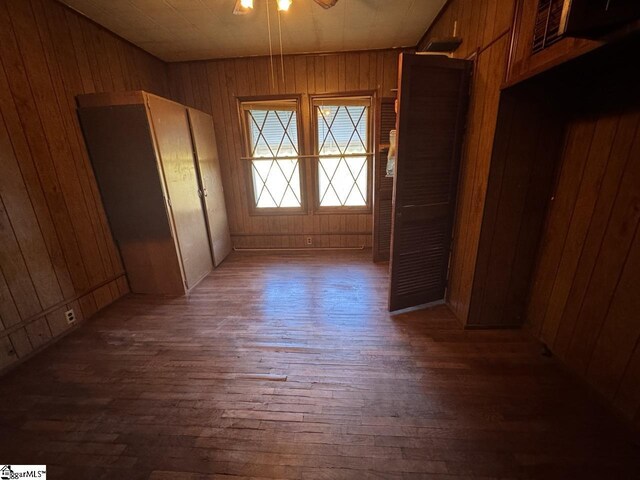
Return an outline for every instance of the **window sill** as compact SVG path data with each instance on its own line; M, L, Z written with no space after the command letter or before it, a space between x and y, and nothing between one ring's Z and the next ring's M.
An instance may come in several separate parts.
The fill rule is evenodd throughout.
M264 209L253 209L249 211L249 216L281 216L302 215L306 215L309 213L307 211L301 208L279 208L275 209L273 208L266 208Z
M371 214L372 210L370 206L366 206L364 207L317 207L314 212L314 214L322 215L351 214Z

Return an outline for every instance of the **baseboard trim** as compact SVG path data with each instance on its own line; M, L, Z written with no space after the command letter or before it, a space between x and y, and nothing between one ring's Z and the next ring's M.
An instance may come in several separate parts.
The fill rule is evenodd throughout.
M75 324L71 325L63 331L52 337L23 356L17 358L13 361L0 369L0 378L51 346L77 329L86 322L92 318L100 311L108 307L127 294L126 292L121 294L110 303L104 306L90 317L86 318L84 316L77 320ZM85 296L89 295L100 288L113 282L124 276L124 273L104 281L83 293L73 297L66 302L55 306L58 308L80 299ZM51 312L47 309L37 316L31 317L32 322ZM23 328L28 324L21 322ZM17 331L16 328L11 331ZM4 331L3 333L11 334Z
M0 338L7 336L41 318L54 312L60 308L77 300L91 293L100 288L113 282L126 275L124 271L108 278L94 286L91 287L74 296L61 301L40 312L39 313L8 327L1 332L0 333Z
M271 248L267 247L258 248L244 247L234 247L233 251L242 252L240 251L249 252L260 252L283 251L336 251L363 250L369 247L361 246L355 247L275 247Z

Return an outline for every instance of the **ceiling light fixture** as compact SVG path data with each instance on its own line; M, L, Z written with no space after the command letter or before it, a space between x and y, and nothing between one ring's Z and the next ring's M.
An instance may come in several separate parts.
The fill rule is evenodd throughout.
M249 13L253 10L253 0L236 0L234 7L233 14L236 15L245 15Z
M278 10L281 11L288 11L289 7L291 6L292 0L278 0Z

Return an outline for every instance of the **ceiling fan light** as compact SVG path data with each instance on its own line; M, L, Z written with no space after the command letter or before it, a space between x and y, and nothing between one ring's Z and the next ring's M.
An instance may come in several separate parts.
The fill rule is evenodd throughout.
M240 0L240 5L244 8L253 9L253 0Z
M292 0L278 0L278 10L281 11L288 11L289 7L291 6Z

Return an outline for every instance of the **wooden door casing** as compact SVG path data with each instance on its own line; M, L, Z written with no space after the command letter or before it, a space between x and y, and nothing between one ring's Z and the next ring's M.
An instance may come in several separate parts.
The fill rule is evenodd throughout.
M176 236L182 262L185 283L189 290L213 269L203 206L199 192L199 187L187 111L184 106L155 96L148 96L148 105L160 159Z
M389 309L393 311L443 299L445 294L460 160L472 61L404 53L400 56L397 127L397 157L394 179L392 241L391 247Z
M232 246L227 216L220 166L212 117L201 111L189 108L188 112L195 155L197 160L196 164L202 190L211 249L214 264L216 268L231 252Z

